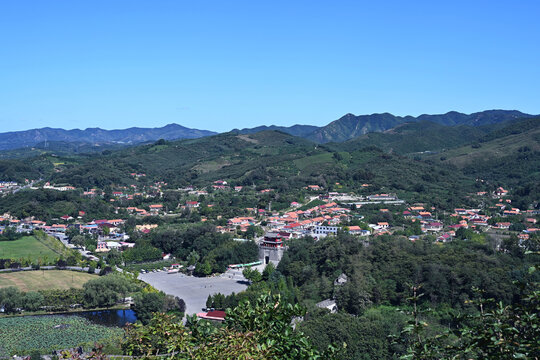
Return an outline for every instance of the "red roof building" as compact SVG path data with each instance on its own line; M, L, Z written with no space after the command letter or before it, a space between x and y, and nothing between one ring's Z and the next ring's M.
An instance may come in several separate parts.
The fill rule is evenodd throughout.
M203 319L220 321L224 321L226 316L226 311L215 310L214 311L210 311L206 313L202 312L197 314L198 317Z

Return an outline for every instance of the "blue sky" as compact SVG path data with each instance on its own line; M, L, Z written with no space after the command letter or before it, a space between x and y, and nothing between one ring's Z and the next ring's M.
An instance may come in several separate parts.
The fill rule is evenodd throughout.
M455 110L468 113L488 109L515 109L540 115L540 1L535 1L299 1L138 1L134 0L78 1L0 1L0 132L48 126L67 128L101 127L108 129L136 126L153 127L175 122L190 127L220 131L260 125L325 124L347 113L361 114L388 112L398 115L415 115Z

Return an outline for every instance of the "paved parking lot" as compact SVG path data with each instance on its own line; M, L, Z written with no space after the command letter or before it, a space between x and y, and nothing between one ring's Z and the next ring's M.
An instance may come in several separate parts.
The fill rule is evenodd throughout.
M227 271L226 273L215 277L201 278L189 276L180 273L174 274L169 274L165 272L153 272L139 275L139 279L168 294L180 297L186 302L186 314L194 314L201 311L205 306L208 295L217 293L221 293L225 295L241 292L247 288L247 283L240 271Z

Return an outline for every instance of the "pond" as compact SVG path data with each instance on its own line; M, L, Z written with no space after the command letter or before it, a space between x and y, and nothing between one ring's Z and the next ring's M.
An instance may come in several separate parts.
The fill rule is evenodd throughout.
M80 316L85 318L89 320L93 323L100 325L122 327L128 323L134 323L138 320L134 311L130 309L124 309L122 310L113 310L93 311L89 311L81 312L70 314L63 314L69 316Z

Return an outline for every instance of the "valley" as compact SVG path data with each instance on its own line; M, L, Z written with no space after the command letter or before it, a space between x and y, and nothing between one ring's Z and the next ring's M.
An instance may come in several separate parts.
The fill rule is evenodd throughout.
M264 294L307 312L299 328L314 340L313 351L324 353L331 344L347 341L349 345L337 358L356 358L366 351L371 358L387 358L406 351L388 339L403 330L412 318L410 298L413 284L421 286L422 296L417 305L435 310L422 317L438 332L451 324L444 312L448 309L476 313L469 303L477 298L474 288L482 289L486 297L511 305L519 293L514 281L535 283L537 274L525 275L538 259L540 221L538 167L540 118L527 118L491 123L448 125L423 121L401 124L381 132L364 134L343 142L316 143L287 133L282 129L243 130L187 140L159 140L145 144L79 153L68 150L57 154L49 150L39 154L10 152L13 156L0 162L4 182L0 202L0 303L5 314L67 311L72 307L88 309L113 309L131 306L140 322L151 328L156 310L183 321L192 330L209 319L220 322L246 306L264 306ZM358 329L369 325L379 336L350 338L339 329ZM108 348L110 353L123 353L120 344ZM82 269L86 272L72 272L68 268Z

